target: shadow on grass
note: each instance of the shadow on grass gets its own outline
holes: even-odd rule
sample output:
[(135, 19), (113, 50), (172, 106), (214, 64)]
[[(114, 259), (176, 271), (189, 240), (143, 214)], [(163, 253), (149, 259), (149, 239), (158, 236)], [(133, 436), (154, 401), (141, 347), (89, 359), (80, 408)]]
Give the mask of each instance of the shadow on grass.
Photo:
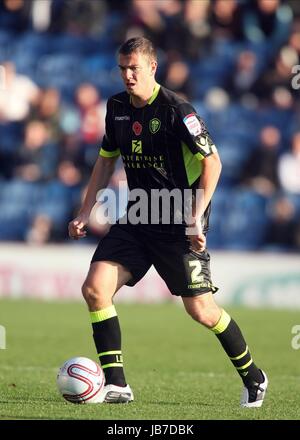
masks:
[(197, 407), (214, 407), (215, 405), (216, 404), (203, 403), (195, 402), (179, 401), (181, 402), (163, 401), (146, 401), (148, 402), (143, 402), (144, 406), (145, 404), (157, 406), (163, 405), (170, 406), (185, 406), (187, 405)]

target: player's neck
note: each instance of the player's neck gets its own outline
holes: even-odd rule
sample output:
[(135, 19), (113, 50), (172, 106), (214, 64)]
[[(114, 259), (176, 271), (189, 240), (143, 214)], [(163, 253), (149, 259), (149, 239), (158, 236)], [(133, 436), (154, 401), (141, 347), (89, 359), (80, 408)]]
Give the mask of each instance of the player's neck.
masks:
[(130, 101), (133, 106), (137, 108), (141, 108), (147, 105), (153, 94), (155, 90), (155, 88), (157, 84), (155, 81), (149, 88), (143, 95), (143, 96), (130, 95)]

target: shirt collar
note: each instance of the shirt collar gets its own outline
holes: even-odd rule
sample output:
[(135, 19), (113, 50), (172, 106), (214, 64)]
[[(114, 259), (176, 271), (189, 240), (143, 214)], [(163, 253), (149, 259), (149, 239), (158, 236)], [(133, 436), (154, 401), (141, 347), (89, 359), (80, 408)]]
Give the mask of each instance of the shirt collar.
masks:
[[(151, 105), (155, 100), (157, 97), (161, 86), (157, 83), (155, 83), (155, 85), (152, 95), (149, 100), (148, 99), (147, 105)], [(132, 99), (130, 95), (130, 101), (129, 101), (132, 106)]]

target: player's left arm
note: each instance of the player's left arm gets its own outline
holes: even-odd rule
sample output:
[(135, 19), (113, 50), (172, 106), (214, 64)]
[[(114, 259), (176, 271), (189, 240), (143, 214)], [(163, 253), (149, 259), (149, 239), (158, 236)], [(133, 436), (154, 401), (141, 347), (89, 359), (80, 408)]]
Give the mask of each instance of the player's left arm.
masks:
[(211, 200), (219, 179), (222, 167), (220, 158), (217, 152), (216, 152), (202, 159), (202, 173), (199, 181), (197, 195), (194, 201), (193, 212), (193, 217), (192, 221), (187, 229), (187, 233), (191, 244), (191, 249), (200, 252), (204, 251), (206, 247), (206, 238), (202, 231), (201, 219)]
[(201, 228), (201, 219), (211, 200), (219, 179), (222, 167), (220, 158), (217, 149), (212, 140), (204, 122), (192, 106), (187, 102), (178, 107), (178, 121), (179, 133), (181, 137), (199, 162), (199, 175), (200, 175), (196, 200), (194, 201), (193, 212), (192, 211), (193, 218), (190, 224), (193, 228), (188, 228), (187, 232), (193, 249), (197, 251), (203, 251), (205, 248), (206, 240)]
[(202, 203), (199, 204), (198, 211), (195, 212), (195, 219), (197, 224), (200, 220), (211, 200), (217, 185), (222, 169), (222, 164), (218, 153), (217, 151), (212, 154), (202, 159), (202, 172), (199, 181), (198, 189), (203, 193)]

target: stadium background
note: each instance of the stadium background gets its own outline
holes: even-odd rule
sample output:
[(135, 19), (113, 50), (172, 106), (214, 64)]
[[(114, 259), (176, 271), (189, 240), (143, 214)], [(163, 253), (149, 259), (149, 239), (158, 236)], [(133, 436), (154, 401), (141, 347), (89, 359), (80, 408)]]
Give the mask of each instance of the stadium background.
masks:
[[(298, 1), (172, 0), (100, 0), (0, 0), (0, 395), (0, 419), (86, 418), (107, 419), (298, 419), (299, 371), (300, 243), (299, 87), (300, 9)], [(222, 176), (214, 198), (208, 244), (211, 251), (213, 280), (220, 288), (216, 298), (240, 322), (255, 357), (268, 373), (271, 384), (268, 399), (259, 413), (245, 413), (237, 409), (240, 385), (231, 366), (212, 336), (198, 329), (176, 304), (162, 304), (174, 300), (153, 270), (134, 288), (123, 288), (117, 299), (122, 327), (127, 376), (136, 393), (137, 405), (119, 408), (77, 407), (63, 403), (54, 385), (57, 368), (68, 358), (81, 354), (96, 359), (87, 312), (79, 291), (96, 244), (107, 228), (99, 227), (93, 212), (87, 239), (74, 243), (67, 238), (67, 225), (78, 209), (103, 135), (106, 99), (122, 89), (114, 52), (127, 37), (144, 34), (154, 40), (159, 52), (158, 81), (189, 98), (206, 122), (223, 160)], [(125, 177), (120, 163), (110, 185), (115, 189)]]
[[(236, 297), (232, 290), (242, 290), (241, 298), (249, 288), (259, 293), (245, 302), (249, 303), (278, 303), (278, 290), (288, 290), (282, 304), (299, 304), (298, 254), (300, 246), (300, 152), (299, 81), (296, 76), (300, 50), (300, 9), (297, 2), (270, 0), (252, 1), (218, 0), (214, 1), (146, 0), (119, 1), (61, 0), (2, 0), (0, 4), (0, 59), (1, 63), (0, 126), (0, 295), (12, 296), (80, 297), (79, 287), (88, 267), (90, 257), (98, 239), (106, 232), (108, 226), (98, 225), (95, 209), (91, 217), (88, 238), (78, 244), (71, 243), (67, 236), (67, 225), (78, 209), (103, 136), (106, 99), (123, 88), (114, 56), (120, 43), (131, 36), (142, 35), (150, 37), (157, 46), (159, 55), (158, 81), (189, 99), (206, 122), (219, 151), (223, 164), (222, 176), (214, 197), (208, 245), (215, 254), (212, 267), (215, 281), (224, 290), (220, 301)], [(149, 301), (168, 297), (165, 287), (151, 272), (151, 283), (143, 281), (136, 291), (128, 289), (124, 298), (135, 300), (147, 297)], [(126, 178), (120, 162), (110, 186), (116, 190)], [(228, 277), (228, 254), (241, 268)], [(275, 299), (263, 299), (266, 284)], [(242, 272), (245, 276), (233, 285), (229, 281)], [(76, 257), (70, 274), (69, 254)], [(55, 246), (54, 259), (50, 249)]]

